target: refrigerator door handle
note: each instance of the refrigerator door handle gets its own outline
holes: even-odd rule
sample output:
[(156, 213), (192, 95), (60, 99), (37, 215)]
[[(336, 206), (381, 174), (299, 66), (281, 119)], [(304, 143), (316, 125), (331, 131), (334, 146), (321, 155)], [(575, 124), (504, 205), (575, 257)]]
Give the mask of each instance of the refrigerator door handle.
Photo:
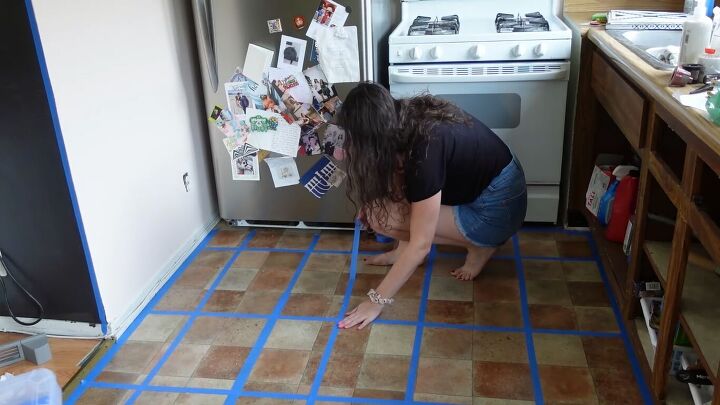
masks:
[(194, 0), (194, 5), (197, 23), (204, 53), (204, 56), (208, 74), (208, 78), (214, 92), (217, 92), (218, 86), (218, 80), (217, 63), (215, 49), (214, 32), (211, 0)]

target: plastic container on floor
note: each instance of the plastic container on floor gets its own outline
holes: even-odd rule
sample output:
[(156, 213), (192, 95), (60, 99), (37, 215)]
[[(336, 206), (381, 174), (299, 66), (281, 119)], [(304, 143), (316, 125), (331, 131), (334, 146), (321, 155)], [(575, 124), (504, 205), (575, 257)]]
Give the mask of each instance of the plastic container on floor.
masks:
[(62, 405), (62, 393), (54, 373), (48, 369), (40, 368), (27, 373), (12, 377), (0, 382), (0, 404), (7, 405)]

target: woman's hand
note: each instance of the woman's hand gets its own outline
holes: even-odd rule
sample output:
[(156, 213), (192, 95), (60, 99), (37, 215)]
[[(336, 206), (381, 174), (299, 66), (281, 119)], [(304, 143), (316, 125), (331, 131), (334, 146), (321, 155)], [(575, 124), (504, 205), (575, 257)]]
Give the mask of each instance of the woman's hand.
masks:
[(374, 303), (368, 300), (363, 302), (353, 310), (347, 313), (345, 318), (341, 321), (340, 321), (338, 326), (343, 329), (351, 328), (358, 324), (360, 325), (358, 329), (362, 329), (378, 317), (382, 311), (383, 305)]

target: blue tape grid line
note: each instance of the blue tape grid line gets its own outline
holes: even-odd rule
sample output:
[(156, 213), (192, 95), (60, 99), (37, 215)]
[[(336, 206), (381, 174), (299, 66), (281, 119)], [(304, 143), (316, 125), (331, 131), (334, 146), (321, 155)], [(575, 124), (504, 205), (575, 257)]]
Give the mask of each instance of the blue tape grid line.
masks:
[[(149, 386), (151, 381), (157, 374), (174, 352), (192, 326), (197, 316), (194, 314), (189, 316), (184, 325), (162, 356), (143, 381), (142, 386)], [(256, 232), (252, 229), (245, 237), (241, 245), (236, 250), (227, 262), (220, 273), (216, 276), (213, 282), (196, 307), (196, 311), (200, 311), (210, 299), (221, 282), (237, 258), (247, 246)], [(126, 403), (133, 405), (142, 392), (138, 390), (133, 393)]]
[(207, 245), (217, 232), (215, 229), (210, 231), (206, 237), (181, 265), (178, 269), (151, 300), (130, 325), (126, 331), (108, 351), (103, 356), (88, 374), (80, 383), (79, 387), (68, 397), (67, 404), (74, 404), (84, 393), (89, 385), (95, 384), (95, 381), (106, 366), (110, 363), (117, 353), (124, 345), (129, 338), (144, 320), (152, 308), (163, 298), (166, 293), (182, 275), (185, 271)]
[(312, 405), (315, 403), (320, 386), (325, 374), (329, 360), (332, 355), (332, 351), (339, 332), (338, 322), (348, 310), (350, 300), (356, 277), (360, 235), (360, 223), (358, 222), (355, 226), (353, 238), (353, 244), (350, 267), (350, 271), (341, 309), (338, 314), (337, 319), (333, 322), (333, 326), (320, 362), (307, 399), (307, 404)]
[(243, 392), (243, 388), (249, 377), (274, 327), (277, 322), (282, 310), (289, 299), (292, 291), (303, 269), (319, 240), (320, 234), (316, 233), (313, 237), (309, 247), (305, 252), (292, 277), (288, 285), (276, 305), (270, 317), (269, 317), (255, 343), (247, 357), (232, 387), (232, 394), (228, 396), (225, 402), (228, 405), (234, 405), (237, 399)]
[[(213, 312), (152, 310), (148, 313), (153, 315), (178, 316), (217, 317), (224, 318), (255, 319), (269, 319), (273, 316), (268, 314), (262, 314)], [(451, 329), (459, 329), (475, 331), (482, 331), (506, 333), (524, 333), (525, 328), (484, 325), (454, 324), (435, 322), (424, 322), (424, 327)], [(621, 337), (621, 332), (612, 332), (552, 329), (532, 328), (532, 333), (602, 337)], [(279, 320), (288, 320), (318, 322), (338, 322), (343, 317), (326, 317), (304, 316), (281, 315), (276, 318)], [(419, 321), (384, 319), (377, 319), (372, 323), (377, 324), (409, 326), (419, 326)]]
[[(335, 397), (316, 394), (332, 350), (329, 339), (325, 350), (323, 371), (319, 369), (312, 387), (316, 388), (314, 398), (312, 391), (309, 395), (245, 391), (234, 386), (231, 390), (185, 387), (175, 387), (109, 383), (94, 381), (148, 314), (189, 316), (195, 318), (199, 316), (213, 316), (233, 318), (249, 318), (270, 319), (274, 322), (280, 319), (300, 320), (337, 323), (347, 309), (355, 277), (359, 244), (359, 232), (355, 229), (349, 283), (346, 290), (341, 313), (335, 318), (292, 316), (280, 316), (280, 301), (271, 315), (202, 312), (203, 301), (195, 311), (160, 311), (152, 309), (162, 298), (202, 250), (234, 250), (236, 254), (230, 259), (211, 287), (215, 289), (239, 253), (243, 251), (286, 251), (305, 254), (290, 284), (286, 290), (287, 296), (284, 305), (309, 255), (320, 251), (313, 251), (314, 243), (309, 250), (246, 248), (255, 231), (249, 233), (240, 247), (228, 249), (207, 248), (207, 244), (217, 231), (212, 231), (169, 280), (130, 326), (128, 330), (98, 363), (76, 391), (69, 396), (68, 404), (74, 404), (88, 388), (110, 388), (134, 390), (136, 395), (144, 391), (228, 395), (228, 404), (232, 398), (245, 397), (273, 398), (280, 399), (354, 403), (358, 402), (388, 405), (413, 402), (411, 394), (403, 400)], [(585, 235), (589, 242), (594, 256), (589, 260), (596, 261), (621, 332), (599, 332), (545, 329), (531, 329), (522, 261), (527, 258), (520, 255), (517, 235), (513, 237), (514, 258), (519, 279), (524, 324), (523, 328), (451, 324), (432, 322), (425, 323), (424, 318), (417, 321), (387, 320), (378, 319), (374, 323), (421, 327), (427, 327), (514, 333), (525, 333), (529, 359), (536, 363), (532, 338), (532, 333), (542, 333), (602, 337), (619, 337), (623, 340), (644, 400), (648, 404), (652, 404), (650, 391), (646, 385), (623, 323), (594, 241), (588, 232), (564, 231), (560, 233)], [(531, 365), (531, 371), (537, 403), (542, 403), (537, 365)], [(423, 287), (422, 303), (426, 306), (432, 269), (428, 269)], [(416, 332), (416, 338), (412, 356), (418, 356), (421, 345)], [(559, 261), (588, 261), (585, 257), (581, 260), (562, 258), (541, 258)], [(415, 377), (408, 377), (408, 387), (414, 386)], [(250, 364), (249, 356), (244, 366), (249, 366), (248, 373), (257, 359)], [(260, 345), (260, 336), (255, 346), (261, 350), (264, 342)], [(338, 328), (334, 327), (335, 337), (331, 340), (336, 340)], [(319, 236), (315, 235), (313, 242), (316, 243)], [(417, 370), (416, 360), (412, 369)], [(207, 299), (212, 294), (208, 290)], [(173, 351), (168, 349), (167, 356)], [(322, 251), (331, 253), (340, 251)]]
[(521, 304), (521, 308), (525, 335), (528, 360), (533, 386), (534, 397), (536, 404), (544, 404), (544, 401), (534, 345), (527, 295), (523, 264), (520, 254), (520, 249), (518, 236), (514, 234), (512, 241), (515, 258), (515, 267), (518, 279)]
[(596, 262), (612, 308), (626, 351), (626, 353), (630, 361), (635, 379), (639, 387), (641, 396), (645, 404), (650, 405), (654, 404), (653, 395), (647, 385), (642, 371), (631, 342), (620, 310), (611, 287), (601, 259), (599, 253), (596, 243), (591, 234), (587, 233), (586, 236), (593, 256)]
[(422, 345), (422, 341), (425, 325), (425, 319), (433, 266), (436, 255), (436, 247), (433, 246), (429, 254), (426, 267), (418, 318), (415, 335), (405, 394), (405, 401), (413, 401), (417, 376), (417, 371)]
[(35, 15), (31, 0), (25, 0), (29, 25), (31, 29), (35, 50), (51, 117), (59, 155), (65, 176), (68, 192), (73, 210), (84, 255), (87, 263), (90, 281), (98, 313), (102, 333), (106, 335), (108, 331), (107, 320), (105, 310), (100, 293), (95, 270), (82, 218), (72, 175), (68, 160), (67, 153), (61, 129), (51, 81), (49, 75)]

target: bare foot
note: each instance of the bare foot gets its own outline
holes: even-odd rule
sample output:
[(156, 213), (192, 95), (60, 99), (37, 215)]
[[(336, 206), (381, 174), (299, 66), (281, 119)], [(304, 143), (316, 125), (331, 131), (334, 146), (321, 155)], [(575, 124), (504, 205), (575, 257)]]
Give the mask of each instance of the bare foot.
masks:
[(407, 244), (407, 241), (399, 241), (397, 246), (392, 250), (379, 255), (373, 256), (368, 257), (364, 260), (367, 264), (377, 266), (384, 266), (393, 265)]
[(463, 266), (451, 272), (451, 273), (456, 279), (466, 281), (474, 279), (481, 271), (490, 259), (497, 249), (498, 248), (478, 247), (469, 247), (465, 262)]

